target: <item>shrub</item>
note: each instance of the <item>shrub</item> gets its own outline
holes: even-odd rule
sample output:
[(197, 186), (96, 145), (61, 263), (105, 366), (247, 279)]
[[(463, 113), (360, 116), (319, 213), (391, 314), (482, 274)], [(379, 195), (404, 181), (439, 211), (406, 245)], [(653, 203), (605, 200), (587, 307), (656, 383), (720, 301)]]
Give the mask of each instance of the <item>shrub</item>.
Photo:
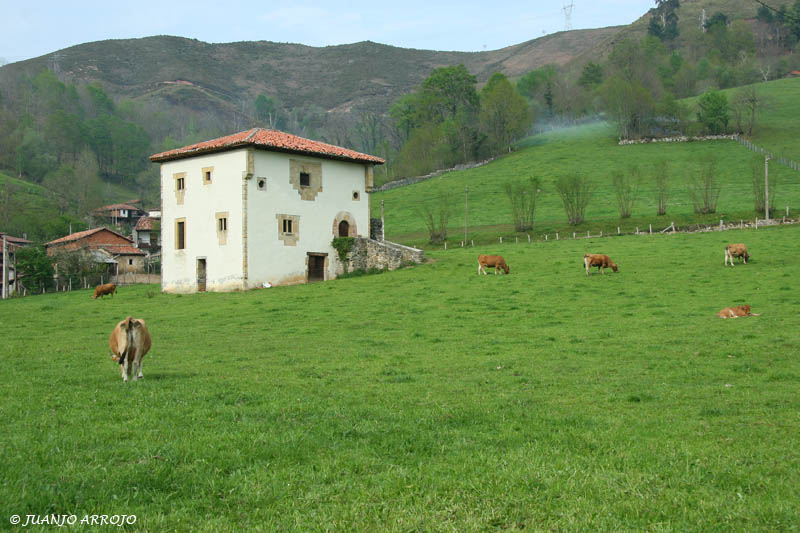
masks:
[(582, 223), (585, 217), (585, 212), (592, 193), (592, 187), (588, 177), (576, 174), (559, 178), (555, 184), (556, 190), (563, 203), (569, 224), (576, 225)]

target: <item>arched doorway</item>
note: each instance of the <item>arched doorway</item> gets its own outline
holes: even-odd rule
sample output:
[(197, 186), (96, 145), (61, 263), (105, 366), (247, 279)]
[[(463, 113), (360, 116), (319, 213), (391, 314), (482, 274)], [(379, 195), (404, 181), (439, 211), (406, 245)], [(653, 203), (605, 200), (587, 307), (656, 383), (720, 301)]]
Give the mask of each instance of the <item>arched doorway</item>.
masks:
[(339, 222), (338, 227), (338, 236), (342, 237), (346, 237), (349, 236), (349, 228), (350, 226), (348, 222), (349, 221), (343, 220)]

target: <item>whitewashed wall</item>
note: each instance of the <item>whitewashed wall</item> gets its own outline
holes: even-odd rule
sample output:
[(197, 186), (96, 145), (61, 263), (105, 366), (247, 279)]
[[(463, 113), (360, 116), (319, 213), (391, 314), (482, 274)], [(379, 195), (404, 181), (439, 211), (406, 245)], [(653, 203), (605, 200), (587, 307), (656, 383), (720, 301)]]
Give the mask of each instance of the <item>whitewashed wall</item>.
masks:
[[(358, 236), (369, 236), (369, 198), (366, 192), (365, 165), (305, 156), (291, 155), (255, 150), (255, 176), (248, 184), (248, 250), (249, 280), (251, 286), (260, 286), (266, 282), (277, 285), (305, 282), (308, 267), (306, 261), (308, 253), (328, 253), (326, 279), (335, 278), (336, 251), (330, 246), (334, 235), (334, 223), (338, 214), (346, 211), (355, 219)], [(302, 200), (300, 194), (290, 183), (290, 163), (291, 159), (322, 164), (322, 189), (313, 201)], [(299, 216), (299, 238), (295, 246), (286, 245), (279, 238), (279, 227), (276, 214)], [(267, 178), (266, 191), (258, 191), (257, 186), (259, 176)], [(353, 200), (353, 191), (359, 192), (359, 200)]]
[[(237, 150), (177, 160), (163, 163), (161, 169), (162, 219), (162, 291), (167, 292), (194, 292), (197, 288), (197, 258), (206, 258), (206, 288), (210, 291), (234, 290), (242, 287), (242, 174), (246, 167), (246, 150)], [(227, 244), (220, 245), (217, 238), (215, 213), (228, 211)], [(175, 221), (180, 218), (186, 218), (186, 247), (182, 250), (176, 250)], [(173, 174), (186, 171), (185, 191), (183, 205), (177, 204)], [(211, 184), (204, 184), (201, 170), (206, 167), (214, 167)]]

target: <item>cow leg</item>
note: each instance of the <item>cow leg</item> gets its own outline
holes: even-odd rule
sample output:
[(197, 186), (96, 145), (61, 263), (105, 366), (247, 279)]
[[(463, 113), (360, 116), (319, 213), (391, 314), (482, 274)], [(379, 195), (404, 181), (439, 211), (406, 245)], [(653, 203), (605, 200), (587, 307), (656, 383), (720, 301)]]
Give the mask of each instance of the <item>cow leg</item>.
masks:
[(584, 262), (586, 271), (587, 278), (590, 274), (590, 267), (586, 258), (584, 258)]
[(123, 380), (125, 382), (129, 381), (128, 380), (128, 374), (129, 362), (127, 357), (125, 357), (125, 358), (120, 366)]

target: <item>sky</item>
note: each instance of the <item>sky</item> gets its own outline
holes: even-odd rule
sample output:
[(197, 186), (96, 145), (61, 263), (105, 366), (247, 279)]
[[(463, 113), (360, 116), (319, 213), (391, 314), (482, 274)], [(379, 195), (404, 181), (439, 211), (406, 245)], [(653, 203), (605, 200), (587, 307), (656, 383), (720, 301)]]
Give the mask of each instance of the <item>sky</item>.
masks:
[(654, 0), (540, 0), (491, 2), (486, 0), (434, 1), (415, 0), (327, 2), (304, 0), (276, 2), (267, 1), (141, 0), (137, 1), (51, 0), (30, 3), (18, 0), (0, 0), (0, 64), (14, 62), (44, 55), (75, 45), (99, 40), (136, 38), (157, 35), (174, 35), (214, 43), (261, 40), (323, 46), (353, 43), (367, 40), (399, 47), (445, 51), (474, 51), (495, 50), (564, 30), (566, 26), (565, 6), (571, 4), (571, 29), (598, 28), (632, 23), (656, 5)]

